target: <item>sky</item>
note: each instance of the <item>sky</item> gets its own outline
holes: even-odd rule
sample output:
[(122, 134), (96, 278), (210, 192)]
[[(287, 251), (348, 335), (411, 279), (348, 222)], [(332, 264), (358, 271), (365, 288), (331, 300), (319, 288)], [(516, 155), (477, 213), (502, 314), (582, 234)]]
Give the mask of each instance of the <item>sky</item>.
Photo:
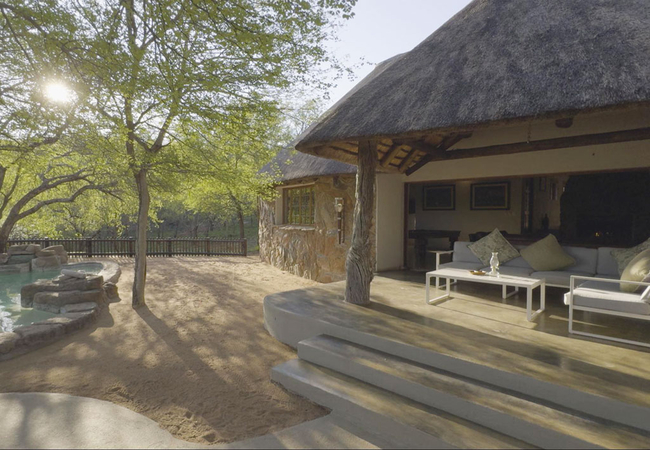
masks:
[(470, 2), (470, 0), (359, 0), (354, 9), (355, 17), (347, 21), (338, 33), (340, 41), (332, 44), (332, 52), (349, 67), (363, 60), (370, 63), (354, 70), (356, 77), (354, 81), (350, 81), (346, 78), (339, 80), (336, 87), (329, 91), (330, 99), (326, 106), (331, 106), (349, 91), (358, 82), (373, 69), (375, 65), (397, 54), (411, 50)]

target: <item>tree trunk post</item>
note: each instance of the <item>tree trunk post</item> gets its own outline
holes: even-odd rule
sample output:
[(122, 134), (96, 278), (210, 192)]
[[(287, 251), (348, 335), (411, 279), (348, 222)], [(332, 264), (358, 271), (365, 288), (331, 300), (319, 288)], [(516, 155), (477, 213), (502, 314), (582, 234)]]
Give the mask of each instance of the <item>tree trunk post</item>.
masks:
[(135, 268), (134, 281), (132, 291), (132, 307), (135, 308), (146, 305), (145, 304), (146, 264), (148, 215), (150, 203), (150, 197), (147, 182), (147, 169), (141, 168), (135, 175), (135, 180), (137, 185), (139, 197), (139, 204), (137, 226), (135, 252)]
[(346, 269), (347, 275), (346, 280), (345, 301), (349, 303), (363, 305), (370, 303), (370, 284), (373, 278), (374, 266), (374, 259), (372, 255), (372, 243), (370, 237), (370, 229), (372, 224), (374, 208), (374, 195), (377, 160), (376, 145), (374, 141), (363, 140), (359, 142), (358, 157), (358, 165), (356, 179), (356, 199), (353, 220), (353, 228), (351, 245), (346, 260)]

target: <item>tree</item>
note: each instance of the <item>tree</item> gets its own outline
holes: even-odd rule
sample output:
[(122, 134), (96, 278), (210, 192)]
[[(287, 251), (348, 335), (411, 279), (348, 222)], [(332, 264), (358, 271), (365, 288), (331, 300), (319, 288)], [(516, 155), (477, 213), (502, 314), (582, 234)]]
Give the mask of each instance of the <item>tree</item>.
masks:
[[(56, 46), (53, 40), (44, 38), (38, 24), (45, 16), (53, 25), (48, 33), (67, 35), (73, 30), (73, 22), (56, 8), (49, 8), (46, 17), (40, 9), (30, 10), (18, 5), (11, 5), (0, 2), (0, 55), (0, 191), (0, 251), (5, 248), (7, 239), (18, 224), (29, 222), (33, 225), (45, 211), (54, 206), (69, 205), (88, 193), (97, 192), (115, 194), (116, 184), (113, 169), (118, 166), (113, 162), (107, 164), (107, 152), (103, 151), (95, 129), (85, 121), (85, 100), (83, 96), (61, 96), (66, 87), (61, 82), (62, 74), (71, 68), (63, 49)], [(49, 74), (51, 79), (46, 79), (43, 74)]]
[[(138, 209), (135, 275), (133, 287), (133, 307), (145, 304), (146, 258), (146, 234), (151, 202), (150, 173), (169, 168), (167, 154), (181, 152), (185, 145), (178, 135), (184, 129), (214, 127), (233, 130), (246, 127), (246, 118), (252, 112), (263, 114), (280, 108), (274, 98), (279, 90), (287, 89), (294, 85), (324, 85), (313, 74), (313, 68), (336, 64), (326, 53), (324, 46), (339, 21), (350, 17), (354, 0), (267, 1), (243, 0), (216, 2), (209, 0), (113, 0), (30, 4), (18, 7), (19, 1), (13, 0), (2, 11), (21, 10), (20, 14), (30, 19), (20, 23), (27, 32), (47, 38), (50, 46), (61, 51), (66, 57), (74, 90), (85, 99), (101, 130), (121, 140), (122, 151), (138, 193)], [(50, 22), (48, 12), (64, 15), (67, 28)]]

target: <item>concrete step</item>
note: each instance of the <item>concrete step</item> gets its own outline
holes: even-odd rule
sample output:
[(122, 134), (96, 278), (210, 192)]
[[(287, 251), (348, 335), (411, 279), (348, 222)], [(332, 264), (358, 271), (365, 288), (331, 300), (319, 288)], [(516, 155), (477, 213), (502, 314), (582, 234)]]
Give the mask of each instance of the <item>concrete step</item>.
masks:
[(544, 448), (591, 448), (598, 446), (613, 448), (646, 448), (650, 446), (650, 438), (647, 432), (619, 423), (599, 419), (537, 399), (421, 364), (340, 339), (322, 335), (302, 341), (298, 344), (298, 354), (301, 359), (349, 376), (410, 399), (433, 407), (532, 445)]
[(395, 436), (394, 448), (530, 448), (530, 445), (432, 407), (411, 400), (331, 370), (297, 359), (286, 362), (272, 369), (271, 378), (289, 390), (309, 399), (332, 410), (336, 413), (355, 418), (359, 423), (370, 424), (384, 436)]

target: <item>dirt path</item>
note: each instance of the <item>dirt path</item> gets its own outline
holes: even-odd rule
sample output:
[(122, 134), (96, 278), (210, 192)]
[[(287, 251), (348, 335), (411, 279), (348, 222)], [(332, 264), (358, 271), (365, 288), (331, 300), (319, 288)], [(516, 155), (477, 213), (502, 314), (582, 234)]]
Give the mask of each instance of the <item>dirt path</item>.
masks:
[(176, 257), (148, 259), (147, 308), (134, 311), (131, 307), (130, 289), (133, 276), (132, 259), (117, 260), (124, 272), (118, 284), (122, 302), (112, 304), (95, 325), (44, 348), (8, 361), (0, 362), (0, 392), (45, 392), (64, 393), (107, 400), (148, 416), (180, 439), (204, 443), (229, 442), (276, 431), (326, 414), (323, 409), (285, 391), (270, 382), (270, 368), (295, 356), (295, 352), (272, 338), (263, 327), (262, 298), (269, 293), (309, 286), (316, 283), (286, 273), (262, 263), (255, 257), (218, 258)]

